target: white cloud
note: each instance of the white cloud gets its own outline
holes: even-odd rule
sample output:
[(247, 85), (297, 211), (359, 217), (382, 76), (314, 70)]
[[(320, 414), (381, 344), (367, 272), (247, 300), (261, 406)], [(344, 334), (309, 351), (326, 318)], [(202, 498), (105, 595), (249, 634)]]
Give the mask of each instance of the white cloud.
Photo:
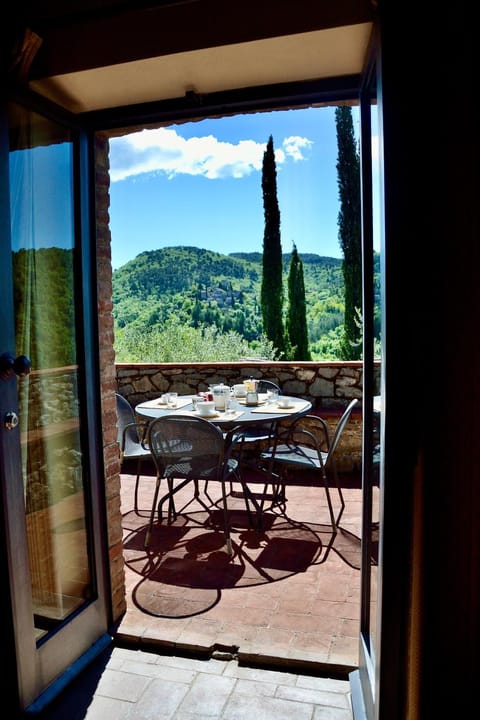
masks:
[[(144, 173), (164, 173), (169, 179), (179, 174), (201, 175), (209, 179), (215, 179), (229, 177), (240, 178), (255, 172), (261, 171), (265, 144), (249, 140), (242, 140), (235, 144), (220, 141), (211, 135), (186, 139), (182, 137), (174, 130), (165, 127), (152, 130), (145, 130), (111, 140), (110, 177), (113, 182)], [(312, 142), (306, 138), (290, 137), (283, 141), (284, 150), (276, 149), (275, 154), (277, 169), (290, 157), (296, 161), (303, 159), (302, 149), (310, 146)]]
[(295, 136), (291, 136), (283, 140), (282, 144), (285, 151), (285, 154), (291, 157), (296, 161), (306, 159), (302, 151), (305, 148), (309, 148), (313, 145), (313, 141), (303, 137)]

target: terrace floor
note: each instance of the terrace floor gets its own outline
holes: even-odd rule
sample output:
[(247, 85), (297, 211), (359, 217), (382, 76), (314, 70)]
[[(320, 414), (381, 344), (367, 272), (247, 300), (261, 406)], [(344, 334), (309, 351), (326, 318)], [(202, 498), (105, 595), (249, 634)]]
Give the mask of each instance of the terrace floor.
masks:
[(135, 475), (125, 471), (121, 477), (121, 508), (123, 517), (127, 610), (116, 631), (116, 641), (156, 649), (165, 653), (190, 653), (205, 657), (231, 657), (241, 662), (267, 667), (279, 667), (346, 679), (350, 670), (357, 667), (359, 642), (361, 490), (359, 477), (341, 478), (346, 507), (341, 522), (344, 530), (333, 537), (328, 519), (323, 488), (289, 487), (285, 514), (277, 508), (264, 513), (262, 531), (252, 529), (243, 498), (230, 495), (229, 500), (234, 556), (230, 559), (225, 550), (221, 508), (217, 503), (220, 488), (209, 484), (208, 493), (193, 501), (191, 483), (177, 495), (176, 507), (180, 514), (172, 524), (155, 524), (149, 549), (143, 547), (154, 482), (153, 472), (142, 477), (140, 487), (140, 515), (132, 510)]

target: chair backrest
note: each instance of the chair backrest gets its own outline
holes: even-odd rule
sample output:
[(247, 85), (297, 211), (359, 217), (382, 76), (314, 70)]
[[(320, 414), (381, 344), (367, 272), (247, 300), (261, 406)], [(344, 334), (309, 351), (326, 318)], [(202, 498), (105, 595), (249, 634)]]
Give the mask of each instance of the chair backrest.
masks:
[(130, 452), (134, 450), (142, 443), (137, 429), (135, 413), (129, 402), (121, 395), (116, 392), (117, 426), (117, 441), (121, 448), (123, 441), (125, 444), (124, 451), (127, 456)]
[[(269, 390), (275, 389), (281, 392), (279, 385), (273, 381), (270, 380), (260, 379), (257, 384), (257, 391), (260, 393), (265, 393)], [(237, 381), (239, 385), (245, 382), (245, 378), (242, 378)]]
[(224, 439), (221, 430), (206, 419), (184, 415), (168, 415), (155, 419), (150, 423), (148, 433), (148, 443), (159, 474), (162, 478), (183, 478), (213, 480), (221, 479), (224, 454)]
[(334, 454), (343, 433), (345, 427), (350, 417), (351, 413), (353, 409), (358, 403), (358, 399), (354, 398), (350, 402), (344, 411), (336, 427), (330, 444), (329, 451), (328, 455), (330, 460)]
[(300, 417), (287, 426), (285, 432), (280, 431), (278, 435), (278, 439), (281, 443), (282, 438), (286, 438), (288, 443), (293, 443), (302, 446), (306, 446), (318, 451), (326, 453), (329, 447), (329, 436), (327, 424), (321, 417), (313, 415), (306, 415)]
[(259, 393), (265, 393), (269, 390), (273, 390), (274, 389), (279, 391), (280, 394), (280, 388), (278, 384), (273, 381), (261, 379), (258, 383), (257, 389)]

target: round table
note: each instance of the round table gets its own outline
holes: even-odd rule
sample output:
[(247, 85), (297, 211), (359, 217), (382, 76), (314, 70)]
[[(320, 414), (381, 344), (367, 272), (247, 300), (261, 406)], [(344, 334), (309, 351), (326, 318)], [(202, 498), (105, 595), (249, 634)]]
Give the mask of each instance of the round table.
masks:
[(176, 409), (161, 403), (160, 398), (140, 403), (135, 406), (135, 412), (144, 419), (151, 420), (172, 413), (193, 415), (199, 417), (203, 417), (219, 427), (223, 432), (227, 432), (234, 427), (248, 425), (261, 425), (272, 422), (295, 418), (309, 413), (312, 408), (312, 402), (297, 397), (282, 395), (282, 398), (288, 397), (292, 406), (284, 409), (277, 406), (270, 406), (261, 393), (259, 406), (246, 406), (242, 399), (237, 398), (237, 408), (233, 414), (226, 412), (217, 411), (213, 416), (202, 416), (197, 412), (193, 412), (191, 401), (192, 395), (178, 396)]
[[(258, 406), (247, 406), (242, 399), (237, 398), (237, 405), (233, 413), (217, 411), (213, 417), (202, 416), (198, 411), (194, 413), (191, 401), (192, 395), (177, 396), (177, 408), (169, 407), (158, 398), (140, 403), (135, 406), (135, 413), (144, 420), (153, 420), (170, 414), (181, 415), (191, 415), (204, 418), (219, 428), (223, 434), (226, 444), (231, 447), (239, 440), (234, 438), (239, 431), (243, 438), (240, 442), (245, 443), (245, 432), (251, 440), (256, 440), (256, 433), (267, 427), (267, 436), (271, 437), (278, 422), (308, 414), (312, 407), (312, 403), (301, 398), (282, 395), (282, 398), (289, 397), (292, 406), (284, 409), (274, 405), (269, 405), (264, 395), (260, 394)], [(161, 518), (163, 504), (169, 502), (169, 517), (176, 514), (173, 498), (176, 492), (182, 489), (189, 480), (184, 480), (179, 484), (168, 491), (158, 502), (158, 513)], [(247, 497), (253, 504), (259, 517), (263, 509), (246, 483), (243, 490)], [(264, 482), (269, 482), (267, 477)]]

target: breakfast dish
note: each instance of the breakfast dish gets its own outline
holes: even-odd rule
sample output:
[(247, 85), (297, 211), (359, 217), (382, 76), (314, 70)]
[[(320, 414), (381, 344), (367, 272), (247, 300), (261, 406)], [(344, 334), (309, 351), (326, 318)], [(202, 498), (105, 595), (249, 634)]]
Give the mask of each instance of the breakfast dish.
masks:
[(301, 412), (310, 407), (310, 402), (301, 400), (295, 401), (296, 400), (288, 402), (290, 403), (286, 406), (281, 406), (277, 404), (272, 404), (265, 407), (253, 408), (249, 411), (252, 413), (283, 414), (294, 414), (298, 412)]

